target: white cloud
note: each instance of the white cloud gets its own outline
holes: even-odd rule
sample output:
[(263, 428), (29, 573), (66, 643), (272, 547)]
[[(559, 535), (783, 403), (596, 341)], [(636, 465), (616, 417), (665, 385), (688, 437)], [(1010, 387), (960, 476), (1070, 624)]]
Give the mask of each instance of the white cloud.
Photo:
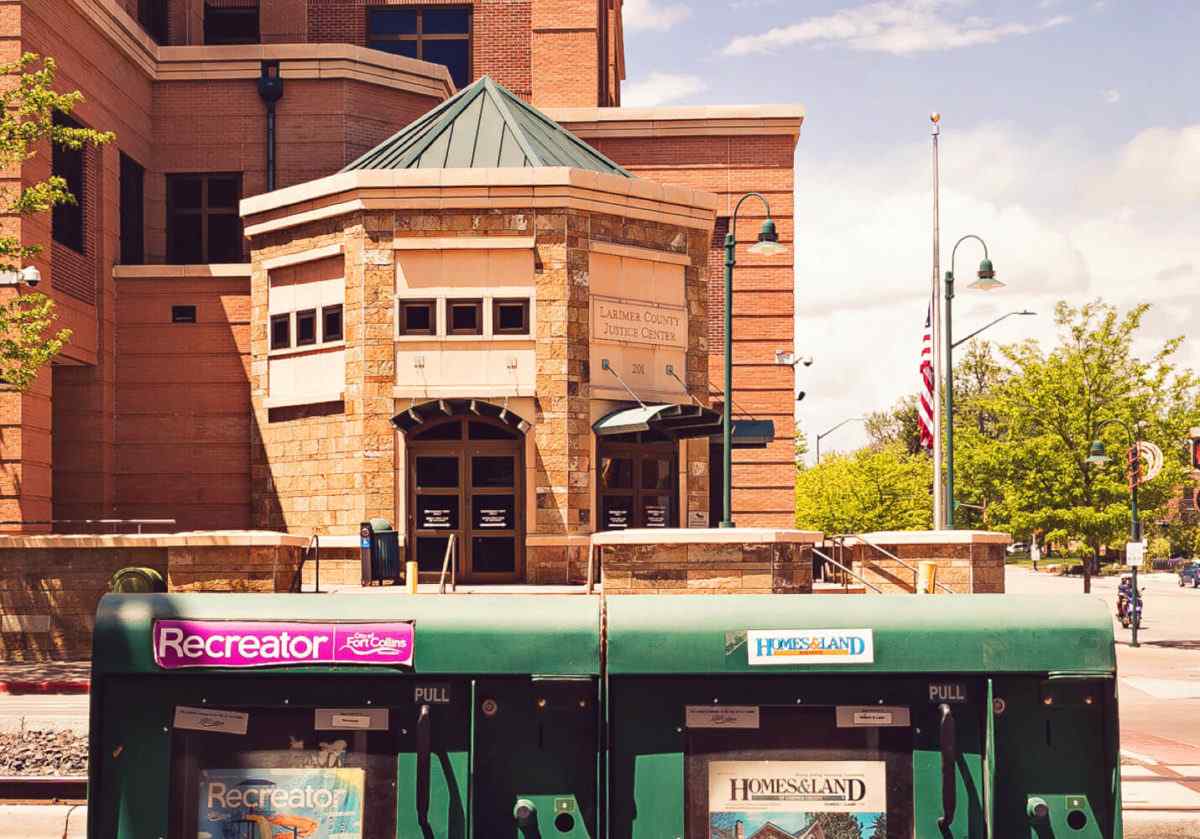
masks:
[(626, 82), (622, 87), (621, 105), (631, 107), (651, 107), (675, 102), (706, 90), (706, 85), (699, 77), (691, 75), (652, 72), (648, 78)]
[(1115, 104), (1121, 100), (1121, 93), (1118, 89), (1112, 88), (1104, 91), (1103, 95), (1105, 101), (1109, 104)]
[(961, 0), (884, 0), (841, 10), (829, 15), (811, 17), (792, 25), (773, 28), (760, 34), (737, 37), (730, 41), (722, 51), (727, 55), (742, 55), (775, 51), (782, 48), (805, 44), (821, 46), (838, 45), (856, 50), (905, 55), (922, 52), (939, 51), (994, 43), (1008, 37), (1027, 35), (1069, 23), (1071, 17), (1058, 15), (1034, 22), (998, 22), (988, 18), (963, 14)]
[(630, 30), (647, 30), (666, 31), (690, 17), (692, 9), (681, 3), (663, 4), (658, 0), (624, 0), (622, 22), (624, 28)]
[[(946, 271), (955, 240), (969, 232), (984, 237), (1004, 288), (985, 293), (960, 288), (955, 299), (954, 330), (960, 336), (1011, 310), (1030, 308), (1038, 318), (1011, 318), (985, 333), (989, 340), (1005, 343), (1036, 337), (1049, 347), (1057, 341), (1052, 308), (1060, 298), (1078, 304), (1098, 296), (1123, 308), (1146, 300), (1153, 304), (1138, 350), (1144, 353), (1166, 338), (1188, 333), (1178, 361), (1200, 370), (1197, 313), (1200, 309), (1200, 242), (1193, 233), (1200, 227), (1200, 124), (1179, 128), (1149, 128), (1110, 153), (1096, 153), (1088, 139), (1066, 135), (1042, 137), (1016, 126), (994, 125), (967, 132), (942, 133), (941, 268)], [(798, 387), (809, 393), (796, 411), (810, 437), (847, 417), (885, 408), (918, 388), (917, 358), (931, 281), (931, 212), (929, 146), (927, 140), (864, 155), (846, 153), (831, 159), (806, 159), (801, 139), (796, 180), (796, 349), (816, 356), (815, 366), (798, 372)], [(821, 448), (850, 449), (866, 441), (861, 425), (851, 424)], [(958, 250), (958, 277), (969, 277), (982, 255), (977, 244), (968, 241)]]

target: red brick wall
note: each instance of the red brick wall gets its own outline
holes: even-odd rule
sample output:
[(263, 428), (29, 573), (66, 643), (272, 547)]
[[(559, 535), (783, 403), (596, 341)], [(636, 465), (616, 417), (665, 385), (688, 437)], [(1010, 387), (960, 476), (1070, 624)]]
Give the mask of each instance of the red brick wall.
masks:
[(775, 350), (792, 350), (794, 329), (793, 252), (793, 189), (794, 141), (790, 136), (764, 136), (633, 138), (589, 138), (591, 144), (642, 178), (714, 192), (722, 198), (708, 262), (709, 304), (709, 377), (711, 389), (719, 394), (723, 387), (724, 218), (729, 217), (739, 196), (754, 190), (766, 195), (782, 242), (790, 250), (781, 257), (762, 258), (745, 251), (755, 240), (765, 216), (761, 202), (749, 198), (738, 213), (733, 321), (734, 349), (734, 416), (773, 420), (775, 425), (776, 441), (765, 449), (738, 450), (734, 452), (733, 511), (739, 525), (792, 526), (794, 519), (794, 377), (791, 369), (773, 364)]
[[(230, 277), (174, 276), (118, 279), (117, 329), (116, 512), (120, 518), (176, 518), (180, 529), (247, 528), (250, 524), (249, 276)], [(172, 305), (196, 305), (197, 323), (172, 324)]]
[(307, 41), (312, 42), (338, 42), (366, 46), (367, 8), (385, 6), (471, 6), (473, 10), (472, 23), (472, 58), (473, 80), (487, 74), (526, 99), (532, 95), (531, 68), (531, 11), (533, 0), (309, 0)]

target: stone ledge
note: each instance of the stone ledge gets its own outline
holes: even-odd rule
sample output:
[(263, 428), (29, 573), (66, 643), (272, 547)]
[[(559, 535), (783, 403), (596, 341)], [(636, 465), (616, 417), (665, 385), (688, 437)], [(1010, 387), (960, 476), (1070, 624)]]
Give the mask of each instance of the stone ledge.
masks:
[(1008, 544), (1012, 541), (1008, 534), (987, 531), (967, 530), (927, 530), (925, 531), (893, 531), (866, 533), (845, 538), (846, 544), (862, 544), (884, 546), (901, 544), (906, 545), (987, 544)]
[(766, 528), (680, 528), (658, 529), (643, 528), (595, 533), (591, 538), (591, 544), (597, 546), (622, 545), (737, 544), (748, 546), (784, 543), (817, 544), (823, 540), (821, 532)]
[(0, 550), (9, 549), (150, 548), (203, 547), (269, 547), (274, 546), (307, 547), (310, 537), (270, 531), (196, 531), (165, 534), (60, 534), (0, 535)]

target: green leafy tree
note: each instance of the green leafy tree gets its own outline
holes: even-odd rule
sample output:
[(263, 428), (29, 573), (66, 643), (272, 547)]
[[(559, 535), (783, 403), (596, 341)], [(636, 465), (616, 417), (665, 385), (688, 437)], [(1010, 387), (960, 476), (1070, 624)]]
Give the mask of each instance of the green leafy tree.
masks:
[(809, 450), (807, 435), (803, 429), (799, 419), (795, 423), (794, 450), (794, 460), (797, 470), (803, 470), (806, 466), (806, 457)]
[(857, 533), (887, 530), (927, 529), (932, 525), (931, 464), (928, 456), (909, 454), (898, 442), (879, 447), (870, 446), (848, 455), (834, 454), (822, 459), (820, 464), (798, 472), (796, 490), (796, 523), (798, 527), (832, 533)]
[[(70, 114), (83, 96), (78, 92), (59, 93), (53, 89), (56, 67), (53, 59), (26, 52), (13, 64), (0, 66), (0, 72), (8, 77), (0, 92), (3, 111), (0, 115), (0, 169), (17, 172), (25, 161), (36, 155), (45, 142), (74, 150), (111, 141), (113, 134), (56, 123), (55, 114)], [(50, 333), (56, 318), (53, 300), (41, 293), (12, 294), (0, 303), (0, 380), (21, 392), (31, 387), (40, 369), (59, 352), (71, 335), (68, 329)], [(27, 185), (8, 197), (8, 213), (22, 218), (49, 211), (58, 204), (77, 203), (64, 178), (55, 176)], [(13, 271), (40, 252), (40, 246), (24, 244), (18, 235), (0, 235), (0, 271)]]
[[(1060, 302), (1054, 313), (1062, 344), (1048, 353), (1034, 340), (1000, 349), (1008, 373), (979, 398), (979, 409), (989, 415), (983, 434), (973, 425), (956, 426), (956, 473), (959, 499), (983, 499), (985, 524), (1023, 537), (1040, 530), (1048, 543), (1087, 545), (1089, 558), (1084, 564), (1085, 590), (1090, 590), (1090, 574), (1101, 547), (1122, 542), (1129, 536), (1129, 490), (1124, 461), (1129, 442), (1122, 427), (1101, 425), (1110, 417), (1139, 428), (1138, 436), (1161, 447), (1166, 461), (1161, 475), (1138, 490), (1144, 521), (1159, 515), (1185, 476), (1186, 460), (1182, 442), (1198, 414), (1198, 382), (1192, 371), (1179, 368), (1174, 358), (1182, 339), (1166, 340), (1145, 360), (1132, 348), (1149, 306), (1141, 304), (1124, 313), (1098, 300), (1075, 307)], [(1114, 461), (1102, 467), (1086, 463), (1091, 440), (1101, 438)]]
[(877, 448), (899, 445), (908, 453), (914, 455), (921, 452), (921, 439), (918, 415), (918, 398), (915, 394), (904, 397), (888, 410), (869, 413), (866, 418), (865, 427), (871, 445)]

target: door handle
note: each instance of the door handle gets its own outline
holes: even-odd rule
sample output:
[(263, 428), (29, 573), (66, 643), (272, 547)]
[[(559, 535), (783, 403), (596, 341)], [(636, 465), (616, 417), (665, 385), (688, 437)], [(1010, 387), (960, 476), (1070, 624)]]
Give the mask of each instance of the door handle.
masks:
[(944, 703), (939, 706), (939, 738), (941, 755), (942, 799), (943, 816), (938, 819), (938, 826), (943, 832), (947, 831), (954, 819), (956, 808), (956, 782), (955, 769), (958, 758), (956, 740), (956, 724), (950, 705)]
[(420, 824), (427, 824), (430, 799), (431, 745), (431, 710), (429, 704), (422, 704), (419, 710), (416, 726), (416, 758), (417, 768), (416, 791), (416, 812)]

